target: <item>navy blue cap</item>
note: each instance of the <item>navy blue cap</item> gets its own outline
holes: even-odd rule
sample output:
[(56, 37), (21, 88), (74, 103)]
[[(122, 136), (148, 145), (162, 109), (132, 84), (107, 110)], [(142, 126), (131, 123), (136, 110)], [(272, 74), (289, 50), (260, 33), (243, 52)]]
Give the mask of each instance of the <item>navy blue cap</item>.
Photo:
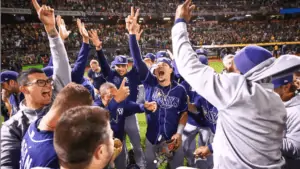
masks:
[(196, 50), (197, 55), (203, 55), (207, 56), (208, 54), (207, 50), (203, 49), (205, 48), (201, 48)]
[(245, 74), (250, 70), (261, 63), (273, 57), (271, 52), (259, 46), (249, 45), (240, 50), (235, 56), (234, 58), (234, 62), (238, 70), (243, 74)]
[(19, 74), (17, 72), (13, 71), (3, 71), (5, 72), (1, 72), (1, 83), (8, 82), (6, 81), (13, 80), (17, 80)]
[(172, 64), (170, 59), (163, 57), (158, 59), (157, 60), (157, 64), (161, 62), (163, 62), (167, 64), (172, 68)]
[(117, 65), (121, 65), (121, 64), (125, 65), (128, 64), (128, 60), (126, 56), (120, 55), (118, 56), (116, 56), (114, 60), (114, 64)]
[(43, 70), (47, 77), (52, 77), (53, 73), (53, 66), (48, 66), (42, 69)]
[(156, 57), (153, 53), (147, 53), (144, 57), (144, 58), (148, 58), (152, 61), (155, 61)]
[(276, 79), (272, 81), (273, 84), (275, 89), (282, 86), (287, 84), (293, 82), (293, 76), (292, 74), (287, 76), (286, 76)]
[(160, 51), (156, 53), (156, 59), (158, 59), (164, 57), (168, 58), (169, 55), (168, 54), (166, 51)]
[(206, 56), (204, 55), (198, 55), (199, 61), (203, 64), (208, 65), (208, 60)]

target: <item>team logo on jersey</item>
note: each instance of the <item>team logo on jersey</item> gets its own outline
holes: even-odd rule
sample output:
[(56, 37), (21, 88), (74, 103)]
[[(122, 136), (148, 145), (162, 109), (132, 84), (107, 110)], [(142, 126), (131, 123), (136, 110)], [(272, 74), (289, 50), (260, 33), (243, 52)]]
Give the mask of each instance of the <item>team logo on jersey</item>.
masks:
[(118, 108), (116, 112), (116, 116), (114, 119), (111, 115), (111, 121), (115, 123), (118, 123), (119, 121), (119, 116), (122, 116), (124, 112), (124, 109), (122, 108)]
[(116, 84), (120, 84), (121, 83), (121, 79), (119, 77), (115, 76), (113, 79), (113, 83)]
[(154, 93), (152, 95), (152, 100), (157, 102), (158, 105), (162, 108), (168, 109), (173, 108), (177, 108), (179, 105), (180, 99), (178, 97), (166, 95), (164, 93), (161, 89), (157, 88), (155, 88)]
[(100, 77), (101, 75), (101, 73), (96, 72), (95, 75), (95, 77)]
[(122, 108), (118, 108), (117, 111), (118, 115), (123, 115), (123, 113), (124, 109)]
[(218, 113), (215, 111), (208, 110), (207, 112), (207, 109), (203, 108), (204, 115), (205, 119), (209, 121), (211, 123), (216, 124), (216, 122), (218, 118)]

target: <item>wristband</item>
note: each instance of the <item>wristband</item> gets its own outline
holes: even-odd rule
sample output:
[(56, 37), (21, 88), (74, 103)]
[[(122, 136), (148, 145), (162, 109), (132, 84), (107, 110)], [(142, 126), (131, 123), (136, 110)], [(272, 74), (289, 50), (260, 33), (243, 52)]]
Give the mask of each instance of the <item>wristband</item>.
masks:
[(181, 124), (179, 124), (177, 130), (177, 134), (181, 134), (182, 136), (183, 132), (185, 126)]

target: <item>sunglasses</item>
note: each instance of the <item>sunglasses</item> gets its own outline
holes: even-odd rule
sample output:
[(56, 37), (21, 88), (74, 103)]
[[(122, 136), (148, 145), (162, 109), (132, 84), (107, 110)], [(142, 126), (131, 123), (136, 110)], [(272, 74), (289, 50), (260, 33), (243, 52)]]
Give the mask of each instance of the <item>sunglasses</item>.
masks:
[(46, 80), (43, 80), (39, 79), (32, 82), (26, 83), (26, 85), (32, 85), (37, 84), (37, 86), (42, 87), (44, 87), (49, 84), (52, 85), (53, 85), (53, 80), (54, 79), (50, 78)]

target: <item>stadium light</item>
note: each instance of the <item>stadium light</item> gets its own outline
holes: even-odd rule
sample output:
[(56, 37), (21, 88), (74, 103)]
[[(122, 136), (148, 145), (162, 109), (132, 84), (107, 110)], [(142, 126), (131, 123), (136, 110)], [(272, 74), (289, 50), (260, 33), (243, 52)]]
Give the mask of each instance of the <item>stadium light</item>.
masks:
[(170, 17), (166, 17), (162, 19), (166, 21), (168, 21), (172, 19)]
[(104, 18), (100, 18), (100, 20), (104, 20)]
[(248, 17), (251, 17), (251, 14), (247, 14), (244, 16)]
[(144, 18), (139, 18), (139, 20), (144, 20)]

